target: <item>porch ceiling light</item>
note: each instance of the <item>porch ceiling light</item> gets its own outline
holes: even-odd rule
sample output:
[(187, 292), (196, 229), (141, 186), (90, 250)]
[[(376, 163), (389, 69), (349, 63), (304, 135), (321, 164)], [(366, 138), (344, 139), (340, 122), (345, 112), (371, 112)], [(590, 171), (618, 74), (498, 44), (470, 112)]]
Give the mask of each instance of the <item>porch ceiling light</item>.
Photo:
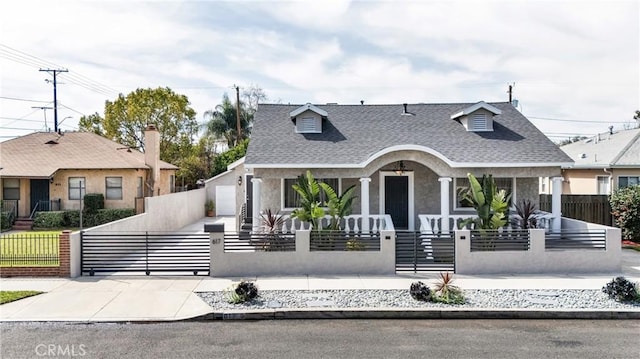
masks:
[(402, 175), (407, 170), (403, 162), (404, 161), (399, 161), (396, 163), (396, 167), (394, 168), (394, 172), (398, 175)]

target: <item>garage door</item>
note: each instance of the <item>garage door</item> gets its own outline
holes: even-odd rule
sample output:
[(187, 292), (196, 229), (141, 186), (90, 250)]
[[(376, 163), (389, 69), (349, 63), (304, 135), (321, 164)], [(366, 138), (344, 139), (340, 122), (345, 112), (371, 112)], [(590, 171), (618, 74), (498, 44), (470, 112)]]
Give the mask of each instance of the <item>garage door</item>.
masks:
[(235, 202), (236, 196), (235, 190), (235, 186), (216, 186), (216, 215), (220, 216), (223, 215), (235, 215), (235, 210), (236, 206)]

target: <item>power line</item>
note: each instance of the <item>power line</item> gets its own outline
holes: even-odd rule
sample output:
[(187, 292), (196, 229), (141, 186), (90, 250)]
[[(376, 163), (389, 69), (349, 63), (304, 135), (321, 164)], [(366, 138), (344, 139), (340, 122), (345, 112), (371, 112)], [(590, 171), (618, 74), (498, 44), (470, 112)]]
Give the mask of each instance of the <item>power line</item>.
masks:
[(526, 117), (530, 119), (543, 120), (553, 121), (564, 122), (572, 122), (583, 123), (604, 124), (602, 123), (609, 124), (625, 124), (629, 123), (629, 121), (625, 122), (615, 122), (607, 121), (606, 123), (601, 121), (596, 121), (578, 120), (560, 119), (543, 117), (527, 116)]
[[(64, 67), (54, 63), (26, 53), (0, 43), (0, 56), (12, 61), (33, 67), (42, 68), (62, 68)], [(65, 81), (84, 88), (88, 90), (108, 96), (112, 96), (119, 93), (118, 91), (108, 86), (75, 72), (64, 77)]]
[(51, 101), (34, 100), (30, 99), (18, 98), (12, 97), (0, 96), (0, 99), (12, 100), (16, 101), (33, 102), (39, 102), (44, 103), (49, 102)]

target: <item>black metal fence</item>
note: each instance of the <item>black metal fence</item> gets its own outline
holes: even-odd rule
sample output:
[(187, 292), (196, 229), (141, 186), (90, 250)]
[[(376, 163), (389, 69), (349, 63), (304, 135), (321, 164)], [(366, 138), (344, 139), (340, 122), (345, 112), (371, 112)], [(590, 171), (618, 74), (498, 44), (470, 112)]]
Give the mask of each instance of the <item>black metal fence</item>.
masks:
[(430, 233), (424, 233), (417, 231), (396, 231), (396, 272), (428, 272), (455, 271), (455, 248), (454, 231), (444, 234), (438, 233), (434, 234)]
[(20, 233), (7, 235), (0, 237), (0, 267), (21, 267), (44, 266), (59, 266), (59, 234), (45, 234)]
[(471, 252), (484, 251), (528, 251), (530, 247), (530, 236), (528, 230), (506, 230), (502, 231), (492, 230), (475, 230), (471, 232), (471, 237), (470, 248)]
[(177, 233), (153, 233), (149, 232), (135, 233), (93, 233), (81, 232), (81, 252), (82, 272), (91, 275), (98, 273), (131, 272), (140, 272), (149, 275), (155, 272), (166, 272), (202, 274), (209, 275), (210, 261), (210, 246), (208, 234)]
[(319, 231), (310, 231), (310, 251), (380, 251), (380, 233), (366, 233), (354, 232), (334, 231), (323, 230)]
[(578, 250), (606, 250), (606, 230), (602, 230), (574, 231), (566, 230), (555, 232), (547, 233), (545, 237), (545, 250)]
[(246, 232), (226, 232), (224, 235), (224, 252), (254, 252), (258, 251), (281, 252), (296, 251), (295, 235), (290, 233), (253, 234)]

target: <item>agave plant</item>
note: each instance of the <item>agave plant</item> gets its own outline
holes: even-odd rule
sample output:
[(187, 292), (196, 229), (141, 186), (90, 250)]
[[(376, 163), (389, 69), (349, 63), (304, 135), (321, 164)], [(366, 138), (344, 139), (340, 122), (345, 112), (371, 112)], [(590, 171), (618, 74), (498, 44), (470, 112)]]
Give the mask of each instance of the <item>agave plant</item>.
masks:
[(469, 173), (468, 177), (470, 185), (468, 189), (462, 191), (461, 193), (463, 200), (472, 203), (478, 214), (478, 218), (469, 218), (459, 223), (459, 228), (463, 228), (472, 222), (475, 226), (475, 229), (497, 229), (506, 225), (508, 220), (507, 214), (510, 195), (507, 195), (505, 190), (498, 190), (492, 175), (483, 175), (481, 182), (473, 175)]
[(302, 221), (311, 223), (313, 229), (318, 230), (320, 229), (319, 222), (320, 218), (324, 217), (325, 213), (324, 209), (321, 207), (320, 196), (320, 186), (308, 169), (306, 176), (302, 175), (298, 177), (297, 183), (291, 187), (300, 195), (300, 207), (292, 211), (291, 217), (296, 218)]
[(258, 289), (256, 285), (252, 282), (248, 281), (242, 281), (229, 287), (226, 291), (228, 298), (228, 302), (233, 304), (237, 304), (242, 303), (253, 300), (254, 298), (258, 296)]

